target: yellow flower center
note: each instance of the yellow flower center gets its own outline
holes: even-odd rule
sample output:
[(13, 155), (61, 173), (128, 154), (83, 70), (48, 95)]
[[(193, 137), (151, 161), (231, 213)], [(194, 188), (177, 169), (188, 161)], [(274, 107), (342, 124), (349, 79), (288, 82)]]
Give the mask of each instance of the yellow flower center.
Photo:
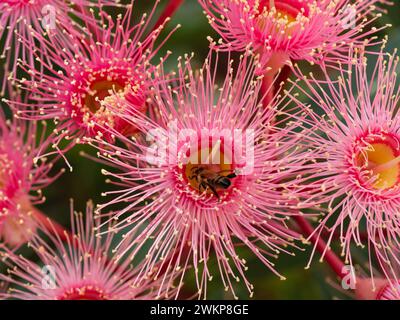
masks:
[(400, 157), (399, 150), (396, 150), (390, 143), (382, 142), (377, 142), (375, 143), (371, 143), (369, 148), (365, 152), (361, 152), (357, 157), (357, 165), (365, 170), (366, 178), (370, 183), (371, 186), (376, 189), (388, 189), (394, 187), (399, 184), (400, 172)]
[[(280, 32), (286, 36), (291, 36), (292, 32), (297, 25), (299, 21), (297, 17), (301, 12), (297, 9), (284, 2), (280, 1), (261, 0), (258, 6), (257, 24), (260, 29), (267, 32), (271, 32), (270, 27), (274, 28), (276, 32)], [(272, 26), (271, 22), (267, 28), (267, 22), (273, 20)]]

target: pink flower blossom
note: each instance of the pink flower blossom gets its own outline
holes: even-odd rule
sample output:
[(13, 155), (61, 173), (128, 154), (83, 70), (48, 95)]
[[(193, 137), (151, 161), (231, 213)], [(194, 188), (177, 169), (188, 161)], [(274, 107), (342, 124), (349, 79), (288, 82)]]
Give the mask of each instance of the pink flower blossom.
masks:
[(42, 193), (42, 189), (53, 182), (61, 173), (61, 171), (50, 178), (49, 174), (55, 159), (48, 159), (44, 158), (37, 160), (41, 153), (47, 149), (52, 141), (51, 138), (47, 139), (39, 133), (46, 130), (45, 125), (39, 132), (39, 125), (35, 122), (27, 122), (15, 119), (11, 120), (6, 120), (5, 116), (1, 110), (0, 115), (0, 240), (12, 247), (18, 247), (30, 239), (30, 234), (27, 230), (35, 230), (35, 221), (34, 216), (35, 212), (34, 205), (42, 203), (45, 199)]
[[(74, 1), (75, 5), (63, 0), (5, 0), (0, 2), (0, 39), (2, 39), (2, 45), (0, 48), (1, 59), (5, 58), (5, 71), (12, 72), (13, 76), (16, 77), (17, 63), (19, 58), (24, 60), (31, 70), (35, 68), (35, 52), (38, 48), (31, 30), (40, 33), (51, 35), (61, 31), (61, 25), (70, 24), (70, 14), (80, 17), (83, 12), (75, 9), (79, 6), (85, 6), (94, 5), (88, 0), (82, 0)], [(2, 88), (6, 89), (7, 72), (2, 80)], [(46, 53), (45, 48), (41, 48), (42, 53), (41, 57), (45, 59)], [(26, 44), (22, 44), (25, 40)]]
[[(336, 234), (338, 235), (345, 262), (352, 265), (352, 246), (368, 247), (371, 260), (376, 257), (387, 279), (397, 281), (395, 269), (400, 263), (399, 254), (400, 220), (398, 214), (400, 207), (400, 121), (398, 114), (398, 106), (400, 98), (400, 89), (396, 81), (396, 70), (398, 63), (398, 57), (382, 53), (370, 57), (363, 52), (351, 51), (349, 55), (349, 68), (343, 68), (337, 79), (331, 79), (325, 71), (326, 80), (316, 82), (311, 74), (311, 80), (299, 82), (307, 84), (304, 89), (297, 83), (298, 89), (308, 98), (311, 104), (316, 106), (315, 112), (310, 113), (310, 121), (305, 121), (304, 142), (315, 153), (309, 164), (304, 167), (302, 189), (309, 191), (309, 196), (299, 203), (299, 207), (319, 205), (323, 214), (315, 232), (319, 236), (324, 232), (329, 231), (328, 246)], [(373, 65), (372, 75), (368, 76), (367, 69)], [(295, 103), (302, 104), (297, 98), (290, 94)], [(302, 106), (305, 111), (309, 109), (308, 103)]]
[(355, 297), (360, 300), (400, 300), (400, 283), (394, 283), (382, 277), (374, 279), (368, 278), (358, 278), (355, 291)]
[(135, 127), (114, 116), (101, 102), (114, 92), (122, 96), (129, 90), (132, 106), (144, 112), (146, 108), (147, 93), (153, 67), (150, 62), (164, 42), (168, 39), (168, 35), (158, 47), (154, 46), (163, 25), (147, 34), (155, 6), (148, 18), (145, 13), (138, 24), (131, 26), (131, 22), (133, 15), (133, 3), (120, 15), (115, 20), (100, 7), (99, 12), (99, 19), (98, 26), (92, 23), (95, 17), (92, 10), (93, 17), (85, 22), (84, 32), (78, 37), (70, 29), (74, 26), (69, 25), (64, 29), (62, 35), (58, 34), (51, 38), (51, 42), (37, 33), (36, 38), (47, 50), (51, 64), (41, 61), (49, 73), (44, 75), (39, 71), (30, 69), (25, 63), (22, 67), (31, 75), (32, 80), (22, 79), (19, 83), (24, 89), (32, 94), (32, 98), (36, 108), (27, 108), (22, 104), (10, 102), (19, 117), (30, 119), (50, 119), (56, 122), (60, 140), (64, 138), (78, 142), (84, 137), (92, 137), (98, 134), (103, 135), (99, 128), (106, 123), (125, 134), (131, 134), (136, 131)]
[[(371, 38), (379, 29), (371, 25), (381, 14), (374, 14), (376, 4), (387, 4), (391, 2), (384, 0), (289, 0), (200, 0), (212, 27), (216, 30), (225, 42), (220, 49), (242, 51), (250, 44), (253, 50), (262, 54), (264, 62), (268, 61), (271, 67), (284, 65), (288, 59), (301, 60), (307, 60), (313, 63), (324, 61), (328, 63), (335, 63), (339, 60), (346, 61), (347, 53), (350, 46), (363, 44), (365, 39)], [(370, 45), (376, 42), (375, 39), (370, 41)]]
[(113, 235), (109, 234), (104, 237), (98, 237), (96, 233), (100, 223), (100, 217), (93, 214), (93, 205), (88, 202), (85, 219), (82, 213), (71, 210), (71, 222), (72, 234), (65, 232), (65, 239), (61, 239), (51, 221), (47, 227), (42, 226), (38, 227), (44, 236), (34, 235), (30, 242), (30, 246), (40, 259), (39, 263), (32, 262), (21, 255), (17, 255), (4, 248), (0, 253), (5, 264), (9, 267), (7, 275), (1, 274), (0, 278), (11, 283), (7, 293), (0, 295), (8, 299), (37, 300), (120, 300), (168, 298), (169, 287), (158, 280), (154, 280), (151, 273), (144, 275), (142, 286), (136, 286), (135, 282), (139, 272), (139, 267), (133, 268), (129, 259), (121, 259), (117, 260), (112, 248)]
[[(111, 177), (118, 187), (116, 191), (104, 193), (114, 198), (98, 209), (117, 204), (121, 209), (111, 217), (117, 222), (112, 230), (126, 233), (120, 247), (121, 252), (133, 248), (132, 257), (144, 249), (146, 244), (150, 244), (143, 267), (143, 272), (149, 271), (158, 260), (164, 261), (167, 253), (174, 252), (178, 258), (174, 263), (163, 263), (173, 272), (184, 270), (193, 265), (199, 297), (207, 295), (208, 282), (213, 278), (210, 259), (215, 255), (220, 276), (226, 291), (231, 291), (236, 299), (234, 282), (238, 282), (242, 279), (249, 292), (253, 295), (253, 286), (246, 278), (247, 263), (237, 250), (238, 245), (246, 245), (273, 273), (284, 279), (275, 269), (273, 260), (282, 252), (293, 254), (290, 248), (293, 238), (297, 236), (286, 224), (290, 216), (295, 214), (296, 196), (291, 187), (305, 159), (297, 157), (295, 123), (277, 120), (275, 128), (272, 124), (277, 113), (274, 104), (266, 109), (258, 97), (262, 77), (255, 78), (256, 62), (246, 54), (241, 60), (235, 73), (230, 58), (222, 86), (218, 86), (215, 75), (218, 67), (219, 55), (210, 54), (201, 70), (192, 70), (189, 57), (180, 60), (176, 86), (170, 86), (165, 82), (155, 83), (153, 103), (157, 121), (139, 112), (121, 114), (128, 123), (136, 123), (141, 132), (148, 133), (147, 140), (139, 136), (134, 139), (126, 138), (114, 130), (110, 130), (122, 143), (113, 144), (102, 141), (98, 142), (99, 155), (116, 169), (112, 172), (104, 170), (105, 175)], [(112, 107), (117, 110), (135, 110), (123, 106), (127, 101), (115, 98)], [(254, 141), (247, 137), (248, 132), (254, 132)], [(235, 137), (235, 130), (242, 132), (243, 136)], [(167, 154), (158, 153), (165, 145)], [(175, 132), (179, 137), (176, 141), (173, 136)], [(164, 76), (160, 68), (160, 77)]]

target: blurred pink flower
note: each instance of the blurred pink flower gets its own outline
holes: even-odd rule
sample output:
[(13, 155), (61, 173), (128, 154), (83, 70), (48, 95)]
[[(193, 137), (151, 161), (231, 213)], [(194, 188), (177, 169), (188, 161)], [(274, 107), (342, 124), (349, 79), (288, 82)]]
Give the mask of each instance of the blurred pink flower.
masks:
[(100, 128), (106, 123), (124, 134), (132, 134), (137, 129), (114, 116), (102, 103), (112, 92), (123, 96), (129, 89), (131, 102), (131, 106), (144, 112), (146, 108), (147, 91), (153, 67), (149, 62), (158, 52), (163, 43), (168, 39), (169, 35), (156, 47), (154, 46), (163, 25), (154, 30), (149, 32), (150, 22), (155, 10), (155, 5), (150, 15), (144, 14), (137, 25), (131, 26), (133, 2), (125, 11), (114, 19), (101, 8), (99, 8), (100, 21), (96, 24), (92, 23), (95, 16), (92, 10), (93, 18), (84, 21), (85, 25), (84, 32), (79, 36), (72, 32), (73, 26), (67, 25), (61, 34), (54, 35), (50, 41), (36, 33), (37, 39), (47, 51), (49, 63), (42, 61), (49, 73), (44, 75), (39, 71), (30, 69), (25, 63), (22, 67), (31, 75), (32, 80), (24, 80), (18, 81), (24, 89), (32, 94), (33, 103), (37, 107), (26, 109), (22, 103), (8, 102), (16, 110), (19, 117), (30, 119), (50, 119), (55, 121), (57, 125), (56, 129), (59, 134), (59, 140), (65, 138), (74, 142), (81, 142), (83, 137), (90, 137), (103, 134)]
[[(146, 244), (151, 243), (142, 270), (150, 270), (157, 261), (164, 261), (167, 253), (175, 252), (177, 258), (174, 263), (162, 263), (174, 272), (194, 267), (199, 297), (207, 295), (208, 282), (213, 278), (210, 260), (215, 254), (217, 268), (226, 291), (231, 291), (236, 299), (234, 282), (238, 282), (242, 279), (251, 296), (253, 292), (253, 286), (246, 278), (245, 272), (248, 268), (236, 247), (242, 245), (248, 247), (273, 273), (284, 279), (275, 269), (274, 262), (280, 252), (292, 253), (290, 248), (293, 238), (297, 236), (286, 224), (290, 216), (297, 213), (291, 206), (296, 206), (296, 196), (291, 187), (305, 159), (298, 157), (296, 127), (295, 123), (276, 120), (277, 127), (273, 126), (276, 110), (273, 104), (266, 109), (258, 97), (262, 79), (255, 77), (256, 62), (246, 54), (234, 73), (230, 56), (222, 86), (218, 86), (216, 78), (219, 57), (210, 53), (201, 70), (192, 70), (189, 57), (179, 61), (176, 86), (171, 86), (165, 82), (155, 83), (153, 100), (154, 112), (159, 118), (155, 120), (124, 105), (127, 101), (115, 99), (112, 106), (116, 110), (134, 110), (120, 115), (130, 123), (135, 123), (147, 137), (126, 138), (114, 130), (110, 130), (126, 147), (104, 141), (98, 143), (99, 155), (119, 172), (102, 171), (105, 175), (111, 177), (119, 189), (105, 193), (114, 198), (98, 209), (117, 204), (124, 207), (113, 215), (112, 219), (118, 221), (112, 230), (126, 233), (120, 247), (121, 251), (133, 249), (132, 257), (145, 248)], [(156, 143), (161, 150), (166, 145), (167, 156), (153, 159)], [(179, 137), (176, 141), (168, 134), (172, 129)], [(254, 132), (254, 141), (244, 134)], [(235, 137), (235, 129), (243, 133), (241, 137)]]
[[(398, 113), (400, 89), (396, 80), (396, 69), (398, 65), (398, 57), (384, 53), (368, 56), (363, 52), (349, 51), (349, 67), (341, 71), (337, 79), (333, 79), (324, 71), (326, 78), (322, 81), (316, 81), (311, 73), (311, 80), (297, 82), (296, 86), (309, 101), (305, 105), (290, 93), (291, 98), (306, 111), (312, 106), (316, 106), (308, 121), (303, 121), (306, 127), (304, 133), (304, 144), (316, 153), (304, 167), (302, 186), (310, 195), (300, 202), (299, 207), (316, 205), (320, 206), (323, 215), (315, 232), (319, 235), (327, 230), (329, 234), (328, 245), (338, 233), (345, 262), (353, 265), (351, 245), (365, 247), (363, 236), (367, 236), (367, 242), (370, 258), (375, 255), (387, 279), (393, 279), (397, 283), (395, 267), (400, 265), (399, 254), (400, 221), (398, 213), (400, 208), (400, 120)], [(373, 65), (373, 72), (368, 74), (367, 68)], [(368, 234), (363, 234), (364, 228)]]
[(45, 125), (39, 130), (39, 125), (35, 122), (27, 122), (19, 120), (6, 120), (5, 116), (1, 110), (0, 115), (0, 240), (12, 247), (18, 247), (30, 239), (31, 233), (35, 231), (34, 204), (42, 203), (45, 199), (42, 193), (42, 189), (53, 182), (63, 172), (61, 171), (50, 178), (49, 173), (53, 166), (55, 159), (50, 160), (45, 158), (37, 160), (42, 151), (46, 151), (52, 141), (51, 138), (45, 140), (44, 133), (46, 129)]
[[(81, 212), (74, 212), (71, 207), (71, 222), (72, 234), (66, 232), (63, 240), (57, 232), (50, 221), (47, 227), (41, 226), (39, 228), (43, 235), (34, 234), (30, 242), (30, 246), (39, 258), (39, 263), (32, 262), (21, 255), (17, 255), (4, 248), (0, 252), (4, 263), (9, 267), (7, 275), (1, 273), (0, 278), (10, 283), (10, 287), (5, 295), (0, 293), (0, 297), (11, 299), (34, 300), (120, 300), (168, 298), (168, 290), (176, 290), (167, 287), (159, 280), (154, 280), (151, 272), (143, 276), (144, 283), (140, 286), (134, 285), (139, 272), (139, 267), (133, 268), (129, 259), (123, 259), (117, 260), (112, 247), (114, 237), (111, 233), (104, 237), (95, 235), (100, 224), (100, 217), (93, 214), (93, 205), (88, 202), (85, 219)], [(13, 289), (14, 284), (19, 289)]]
[[(35, 69), (35, 56), (34, 52), (38, 49), (32, 30), (36, 32), (50, 36), (61, 31), (61, 25), (70, 24), (71, 19), (70, 14), (80, 17), (83, 12), (76, 10), (77, 6), (85, 6), (94, 5), (90, 0), (76, 0), (73, 5), (67, 0), (4, 0), (0, 2), (0, 38), (2, 42), (0, 49), (1, 58), (5, 58), (5, 72), (2, 80), (2, 89), (6, 88), (5, 82), (8, 76), (8, 72), (12, 72), (12, 77), (16, 76), (17, 65), (18, 59), (22, 59), (27, 66), (31, 69)], [(46, 59), (46, 49), (42, 46), (40, 58)], [(104, 4), (109, 3), (107, 0)]]
[(347, 53), (350, 46), (364, 44), (364, 40), (370, 38), (370, 45), (377, 42), (371, 37), (381, 28), (372, 27), (372, 23), (382, 15), (374, 13), (376, 4), (389, 4), (391, 1), (381, 0), (358, 0), (354, 1), (346, 0), (274, 0), (199, 0), (207, 14), (210, 24), (220, 35), (224, 41), (220, 49), (241, 51), (249, 46), (256, 52), (261, 53), (263, 61), (273, 68), (281, 67), (288, 59), (299, 60), (307, 60), (314, 63), (332, 63), (336, 64), (338, 60), (346, 61)]

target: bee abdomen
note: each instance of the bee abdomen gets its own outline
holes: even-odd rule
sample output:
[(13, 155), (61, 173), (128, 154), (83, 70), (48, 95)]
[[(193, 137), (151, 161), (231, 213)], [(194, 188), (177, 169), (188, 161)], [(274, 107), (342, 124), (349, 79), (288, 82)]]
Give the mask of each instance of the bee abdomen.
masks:
[(225, 189), (228, 189), (226, 188), (230, 187), (231, 183), (230, 179), (226, 177), (221, 177), (223, 176), (219, 177), (218, 176), (216, 183), (219, 186)]

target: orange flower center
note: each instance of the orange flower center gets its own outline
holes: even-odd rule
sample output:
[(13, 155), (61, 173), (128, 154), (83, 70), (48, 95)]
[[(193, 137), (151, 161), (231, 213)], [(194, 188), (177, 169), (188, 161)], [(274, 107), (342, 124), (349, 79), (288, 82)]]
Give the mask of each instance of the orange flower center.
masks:
[[(115, 116), (117, 111), (126, 106), (119, 105), (115, 106), (114, 99), (124, 101), (129, 95), (129, 101), (139, 110), (145, 111), (146, 107), (143, 85), (140, 75), (135, 74), (129, 66), (117, 66), (112, 65), (104, 67), (88, 68), (80, 72), (77, 80), (73, 82), (69, 99), (71, 104), (71, 114), (81, 126), (82, 123), (92, 134), (101, 131), (101, 127), (106, 125), (115, 129), (124, 134), (130, 134), (136, 132), (136, 128), (120, 118)], [(110, 107), (117, 107), (115, 109)]]
[(121, 93), (124, 89), (124, 85), (121, 84), (116, 81), (108, 80), (100, 80), (94, 82), (91, 84), (89, 93), (84, 100), (84, 104), (93, 114), (97, 112), (101, 107), (101, 101), (102, 101), (113, 92)]

